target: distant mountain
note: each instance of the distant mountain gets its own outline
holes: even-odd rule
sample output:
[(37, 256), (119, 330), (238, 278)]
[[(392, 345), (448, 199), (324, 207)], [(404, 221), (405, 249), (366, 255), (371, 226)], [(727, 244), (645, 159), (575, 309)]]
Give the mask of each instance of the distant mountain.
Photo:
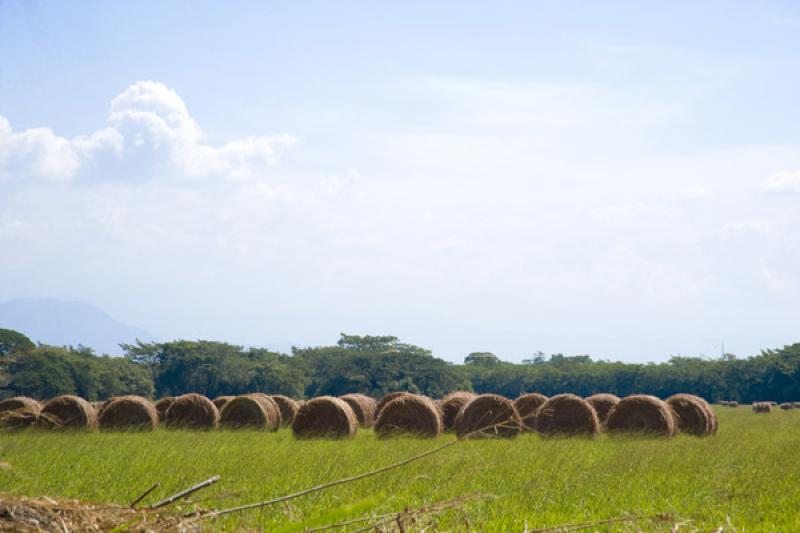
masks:
[(154, 341), (153, 336), (144, 330), (119, 322), (98, 308), (85, 303), (48, 299), (16, 299), (6, 302), (0, 302), (0, 328), (8, 328), (20, 331), (35, 341), (55, 345), (82, 345), (93, 348), (99, 354), (120, 355), (123, 351), (117, 346), (121, 343), (131, 343), (138, 339), (145, 341)]

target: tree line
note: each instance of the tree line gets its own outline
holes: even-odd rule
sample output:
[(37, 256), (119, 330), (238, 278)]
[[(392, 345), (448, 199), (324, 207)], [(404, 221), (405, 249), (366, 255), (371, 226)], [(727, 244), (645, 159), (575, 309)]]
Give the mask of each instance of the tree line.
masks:
[(390, 391), (403, 390), (439, 397), (456, 390), (497, 393), (513, 398), (524, 392), (538, 391), (549, 396), (567, 391), (583, 396), (606, 391), (622, 396), (641, 392), (663, 397), (679, 392), (695, 393), (712, 401), (800, 401), (800, 343), (766, 351), (742, 359), (730, 354), (715, 359), (676, 356), (663, 363), (629, 363), (595, 360), (588, 355), (536, 354), (520, 363), (508, 363), (487, 352), (470, 353), (460, 365), (436, 358), (429, 350), (401, 342), (394, 336), (362, 336), (342, 334), (336, 345), (293, 349), (290, 355), (259, 348), (238, 346), (222, 342), (181, 340), (123, 345), (124, 357), (97, 355), (90, 348), (36, 345), (17, 331), (0, 329), (0, 398), (17, 395), (48, 398), (62, 394), (76, 394), (94, 401), (128, 393), (161, 398), (195, 391), (210, 397), (260, 391), (300, 398), (358, 392), (378, 397)]

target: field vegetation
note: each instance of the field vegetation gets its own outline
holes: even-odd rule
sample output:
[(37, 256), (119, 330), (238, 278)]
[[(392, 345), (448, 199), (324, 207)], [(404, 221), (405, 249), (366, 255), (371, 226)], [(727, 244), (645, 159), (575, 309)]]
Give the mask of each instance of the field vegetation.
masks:
[[(639, 436), (583, 438), (543, 438), (530, 432), (511, 440), (482, 439), (458, 442), (444, 450), (394, 470), (261, 509), (241, 512), (202, 522), (210, 530), (264, 529), (272, 531), (301, 531), (351, 519), (445, 504), (452, 508), (420, 517), (411, 530), (531, 531), (568, 524), (594, 523), (591, 531), (668, 531), (680, 524), (680, 531), (795, 531), (800, 530), (800, 493), (796, 490), (797, 452), (800, 447), (800, 411), (794, 410), (757, 414), (746, 406), (735, 409), (718, 407), (719, 429), (715, 436), (700, 438), (684, 435), (668, 439)], [(455, 440), (451, 433), (435, 439), (395, 438), (379, 440), (371, 430), (360, 429), (356, 437), (348, 440), (295, 440), (288, 429), (272, 432), (242, 431), (176, 431), (161, 428), (147, 433), (46, 431), (37, 429), (0, 434), (0, 486), (5, 494), (70, 498), (126, 505), (156, 481), (161, 484), (145, 503), (149, 503), (218, 474), (222, 480), (182, 502), (180, 510), (221, 508), (264, 500), (388, 465)], [(357, 531), (371, 522), (360, 522), (338, 531)]]

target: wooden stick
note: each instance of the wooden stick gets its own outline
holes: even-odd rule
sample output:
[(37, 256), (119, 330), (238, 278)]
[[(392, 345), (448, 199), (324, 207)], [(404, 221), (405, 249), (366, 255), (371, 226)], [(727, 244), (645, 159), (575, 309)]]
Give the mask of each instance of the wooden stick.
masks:
[(189, 488), (182, 491), (156, 503), (150, 506), (150, 509), (156, 509), (170, 504), (197, 491), (213, 484), (219, 480), (221, 476), (217, 475), (213, 477)]
[(130, 503), (129, 507), (132, 509), (146, 497), (161, 484), (157, 482), (154, 484), (138, 497), (134, 501)]

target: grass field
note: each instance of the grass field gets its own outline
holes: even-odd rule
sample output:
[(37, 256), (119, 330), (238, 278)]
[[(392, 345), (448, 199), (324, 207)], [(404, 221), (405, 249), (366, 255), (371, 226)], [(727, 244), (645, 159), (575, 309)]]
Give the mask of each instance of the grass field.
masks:
[[(717, 436), (704, 439), (682, 436), (669, 440), (639, 438), (547, 439), (528, 434), (512, 441), (487, 440), (462, 442), (397, 470), (295, 499), (280, 505), (232, 515), (209, 522), (208, 529), (296, 531), (358, 517), (419, 507), (467, 495), (478, 498), (430, 518), (433, 530), (520, 531), (623, 517), (628, 520), (590, 527), (592, 531), (667, 530), (681, 522), (681, 531), (709, 531), (725, 525), (726, 531), (800, 531), (800, 410), (757, 415), (744, 406), (738, 409), (717, 408), (721, 425)], [(161, 430), (148, 434), (54, 433), (35, 431), (0, 435), (0, 491), (9, 494), (63, 497), (127, 504), (156, 481), (162, 483), (148, 503), (219, 473), (222, 481), (196, 494), (195, 501), (204, 508), (219, 508), (267, 499), (399, 461), (454, 439), (450, 435), (434, 441), (405, 438), (380, 441), (369, 431), (363, 431), (352, 441), (294, 441), (289, 430), (268, 434), (252, 432), (194, 432)]]

